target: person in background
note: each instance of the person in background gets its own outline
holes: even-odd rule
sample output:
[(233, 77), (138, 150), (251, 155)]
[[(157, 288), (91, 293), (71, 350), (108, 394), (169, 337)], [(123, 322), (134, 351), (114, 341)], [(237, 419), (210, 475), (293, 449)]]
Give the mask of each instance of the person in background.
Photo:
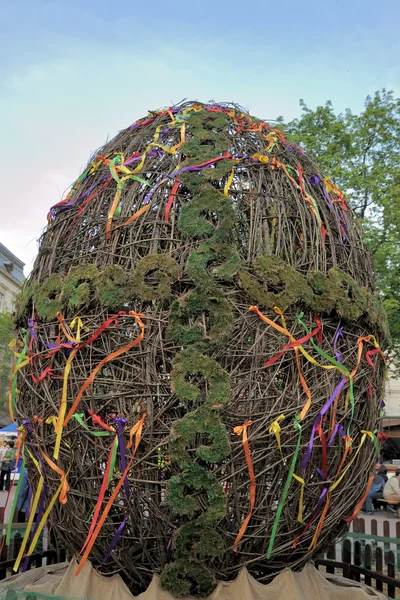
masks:
[(1, 444), (0, 447), (0, 463), (1, 463), (4, 457), (6, 452), (8, 449), (8, 445), (5, 439)]
[(0, 491), (3, 491), (4, 487), (6, 492), (10, 489), (11, 472), (12, 468), (15, 466), (16, 452), (13, 441), (9, 441), (7, 450), (2, 460), (1, 466), (0, 481)]
[(385, 486), (385, 482), (383, 478), (378, 474), (376, 474), (373, 480), (371, 487), (363, 505), (362, 510), (368, 514), (373, 514), (373, 501), (381, 497)]
[(387, 470), (386, 466), (382, 464), (379, 468), (378, 472), (378, 476), (379, 475), (384, 479), (385, 483), (385, 485), (388, 480), (387, 471)]
[(29, 490), (30, 488), (28, 476), (28, 470), (29, 469), (25, 468), (21, 476), (21, 481), (19, 485), (19, 490), (16, 507), (17, 513), (14, 517), (14, 521), (21, 523), (25, 522), (29, 498)]
[[(397, 501), (400, 505), (400, 468), (397, 468), (394, 476), (389, 479), (385, 485), (384, 489), (383, 494), (384, 499), (390, 501)], [(397, 512), (398, 516), (400, 516), (399, 512), (399, 508), (397, 508)]]
[[(386, 466), (382, 464), (379, 468), (377, 474), (384, 480), (385, 484), (388, 480), (387, 474), (387, 470)], [(375, 499), (374, 501), (373, 499), (373, 505), (375, 510), (380, 510), (381, 508), (386, 506), (385, 503), (379, 501), (379, 499)]]

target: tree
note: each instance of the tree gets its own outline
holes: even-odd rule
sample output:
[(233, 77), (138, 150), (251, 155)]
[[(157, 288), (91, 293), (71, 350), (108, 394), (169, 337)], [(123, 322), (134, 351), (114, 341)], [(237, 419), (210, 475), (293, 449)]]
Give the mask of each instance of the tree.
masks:
[(400, 159), (400, 99), (394, 98), (393, 93), (384, 89), (366, 98), (363, 111), (357, 115), (347, 109), (344, 113), (336, 114), (330, 101), (312, 111), (301, 99), (300, 104), (302, 112), (301, 117), (285, 124), (281, 116), (278, 120), (279, 126), (294, 143), (300, 146), (309, 154), (344, 193), (357, 216), (362, 222), (364, 233), (374, 258), (377, 284), (387, 311), (392, 338), (392, 354), (395, 358), (395, 367), (400, 372)]
[(7, 404), (8, 400), (8, 392), (9, 384), (12, 372), (12, 353), (8, 346), (13, 337), (12, 330), (12, 319), (10, 313), (0, 313), (0, 414)]

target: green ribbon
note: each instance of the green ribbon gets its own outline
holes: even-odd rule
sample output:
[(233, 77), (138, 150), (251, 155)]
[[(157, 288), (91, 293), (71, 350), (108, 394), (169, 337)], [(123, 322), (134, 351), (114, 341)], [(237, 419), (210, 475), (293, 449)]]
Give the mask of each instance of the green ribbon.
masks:
[[(15, 398), (17, 386), (17, 372), (15, 372), (12, 383), (11, 392), (11, 405), (12, 413), (15, 418)], [(24, 343), (24, 347), (19, 356), (16, 362), (16, 368), (23, 361), (26, 355), (28, 348), (27, 343), (28, 333), (25, 329), (21, 329), (21, 332), (26, 332), (23, 338)]]
[(20, 475), (15, 492), (13, 501), (9, 517), (9, 521), (7, 525), (6, 536), (6, 546), (10, 546), (11, 532), (12, 526), (18, 498), (22, 480), (22, 476), (24, 472), (25, 468), (25, 457), (23, 454), (23, 459), (21, 465)]
[(378, 456), (379, 457), (381, 449), (380, 446), (379, 442), (376, 436), (377, 432), (378, 434), (378, 429), (376, 429), (372, 432), (373, 438), (372, 442), (373, 441), (375, 448), (375, 450)]
[[(321, 349), (315, 342), (312, 337), (310, 340), (315, 350), (319, 354), (329, 362), (337, 367), (340, 371), (344, 371), (349, 380), (350, 401), (351, 409), (351, 420), (348, 426), (349, 427), (354, 416), (354, 409), (355, 407), (353, 381), (350, 372), (347, 367), (340, 363)], [(310, 332), (310, 331), (302, 320), (304, 313), (302, 312), (297, 316), (297, 320), (300, 325), (302, 325), (307, 334)]]
[(268, 560), (271, 556), (275, 539), (278, 526), (280, 518), (286, 499), (288, 492), (292, 479), (298, 456), (300, 449), (301, 436), (302, 430), (298, 417), (296, 417), (294, 424), (294, 429), (298, 431), (298, 437), (294, 453), (287, 478), (285, 483), (276, 513), (275, 518), (267, 551), (266, 557)]
[(117, 455), (118, 445), (118, 437), (116, 436), (113, 443), (111, 458), (110, 468), (108, 477), (107, 486), (108, 487), (113, 476)]
[(135, 175), (130, 175), (125, 179), (119, 179), (115, 171), (112, 167), (114, 167), (116, 163), (121, 164), (121, 154), (117, 154), (112, 160), (109, 165), (110, 172), (115, 181), (117, 182), (119, 191), (121, 192), (128, 178), (133, 179), (147, 186), (152, 186), (149, 182)]
[(74, 413), (72, 416), (80, 425), (92, 435), (94, 436), (101, 437), (109, 436), (111, 432), (103, 431), (91, 431), (84, 421), (83, 419), (84, 415), (84, 413)]

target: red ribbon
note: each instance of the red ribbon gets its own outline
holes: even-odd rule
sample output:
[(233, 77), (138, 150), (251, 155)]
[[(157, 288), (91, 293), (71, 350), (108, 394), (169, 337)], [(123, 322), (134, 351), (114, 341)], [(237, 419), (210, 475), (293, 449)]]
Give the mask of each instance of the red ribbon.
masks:
[(88, 412), (91, 417), (94, 424), (98, 425), (107, 431), (114, 433), (115, 433), (115, 430), (104, 422), (101, 418), (101, 417), (92, 412), (89, 408)]
[(164, 219), (165, 222), (168, 222), (169, 218), (169, 214), (175, 198), (180, 183), (179, 178), (180, 180), (179, 176), (178, 176), (173, 186), (169, 197), (167, 203), (165, 210)]
[(316, 328), (309, 333), (303, 337), (288, 344), (284, 346), (280, 352), (276, 355), (264, 363), (264, 367), (268, 367), (275, 363), (287, 350), (293, 349), (303, 344), (316, 335), (319, 335), (321, 331), (321, 322), (319, 321), (317, 328)]

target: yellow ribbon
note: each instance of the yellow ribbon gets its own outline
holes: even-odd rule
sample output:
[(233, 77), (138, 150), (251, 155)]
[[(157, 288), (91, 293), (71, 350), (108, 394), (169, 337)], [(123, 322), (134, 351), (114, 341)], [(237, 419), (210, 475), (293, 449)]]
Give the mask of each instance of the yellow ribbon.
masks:
[(56, 429), (57, 421), (57, 416), (53, 415), (46, 419), (46, 424), (52, 424), (54, 428), (55, 429)]
[(257, 160), (262, 163), (268, 163), (270, 159), (268, 156), (264, 155), (263, 155), (256, 153), (251, 157)]
[(156, 129), (154, 138), (153, 142), (150, 143), (145, 150), (142, 156), (142, 158), (138, 165), (130, 172), (133, 174), (139, 172), (143, 167), (146, 158), (149, 151), (151, 150), (152, 146), (156, 145), (158, 142), (162, 125), (159, 125)]
[(71, 321), (70, 328), (72, 331), (75, 327), (75, 325), (77, 329), (76, 336), (76, 342), (80, 342), (81, 340), (80, 332), (83, 325), (81, 318), (78, 316)]
[[(71, 367), (71, 364), (79, 349), (80, 348), (75, 348), (71, 353), (67, 361), (64, 372), (62, 395), (60, 410), (56, 423), (54, 423), (54, 416), (47, 419), (46, 423), (55, 425), (54, 426), (56, 434), (56, 441), (53, 456), (56, 460), (58, 459), (61, 441), (63, 426), (67, 405), (67, 401), (68, 379)], [(81, 340), (81, 330), (83, 326), (83, 322), (79, 316), (76, 316), (72, 321), (69, 326), (72, 331), (76, 328), (76, 337), (75, 341), (79, 343)], [(66, 333), (65, 328), (64, 331)]]
[[(361, 449), (368, 436), (374, 444), (375, 440), (375, 437), (372, 431), (361, 430), (362, 435), (359, 447), (350, 461), (346, 468), (341, 475), (329, 488), (327, 496), (326, 501), (325, 507), (323, 511), (318, 525), (309, 546), (309, 550), (314, 549), (316, 545), (319, 536), (321, 532), (323, 523), (328, 510), (330, 505), (331, 497), (332, 493), (342, 480), (354, 461)], [(346, 439), (346, 445), (350, 443), (348, 439)], [(337, 473), (338, 475), (340, 472), (340, 466)]]
[(67, 405), (67, 399), (68, 379), (71, 367), (71, 364), (74, 358), (78, 351), (78, 349), (74, 349), (71, 353), (67, 361), (64, 372), (62, 395), (60, 410), (55, 428), (56, 434), (56, 441), (53, 456), (56, 460), (58, 459), (61, 441), (63, 426)]
[(228, 196), (229, 190), (233, 180), (234, 174), (234, 169), (232, 168), (228, 179), (225, 185), (224, 190), (224, 194), (227, 198)]
[(44, 483), (44, 478), (41, 472), (39, 463), (34, 457), (28, 449), (27, 450), (40, 475), (38, 486), (33, 500), (30, 512), (30, 516), (27, 525), (25, 533), (13, 570), (16, 572), (18, 571), (20, 563), (24, 555), (25, 548), (29, 539), (29, 537), (35, 517), (37, 508)]
[(70, 465), (67, 471), (62, 478), (60, 484), (55, 493), (42, 517), (37, 530), (32, 540), (27, 553), (28, 556), (32, 554), (34, 550), (39, 539), (39, 537), (46, 523), (50, 513), (56, 501), (66, 484), (67, 480), (73, 461), (73, 456)]
[(332, 492), (339, 484), (340, 483), (352, 464), (360, 451), (367, 437), (370, 437), (371, 441), (374, 442), (374, 435), (371, 431), (361, 430), (362, 435), (361, 440), (356, 452), (355, 453), (347, 466), (337, 481), (330, 486), (329, 491)]
[(283, 459), (282, 449), (281, 445), (280, 434), (281, 431), (280, 422), (284, 420), (286, 418), (285, 417), (282, 413), (271, 425), (269, 428), (269, 433), (275, 435), (277, 442), (282, 458)]
[(304, 523), (303, 518), (303, 513), (304, 491), (305, 483), (304, 479), (297, 475), (293, 473), (293, 478), (298, 481), (301, 485), (299, 502), (299, 506), (297, 520), (300, 523)]

